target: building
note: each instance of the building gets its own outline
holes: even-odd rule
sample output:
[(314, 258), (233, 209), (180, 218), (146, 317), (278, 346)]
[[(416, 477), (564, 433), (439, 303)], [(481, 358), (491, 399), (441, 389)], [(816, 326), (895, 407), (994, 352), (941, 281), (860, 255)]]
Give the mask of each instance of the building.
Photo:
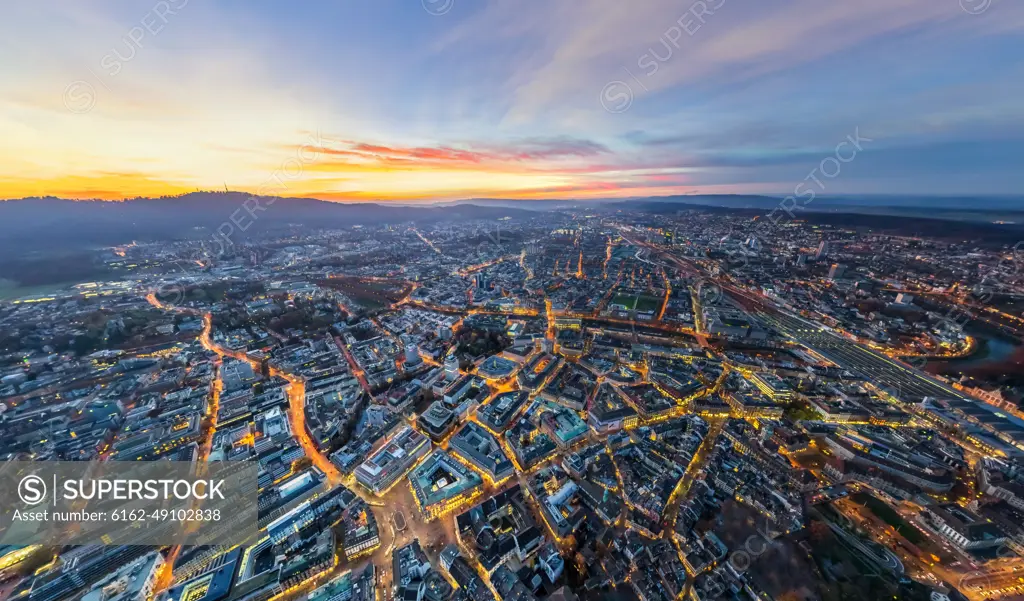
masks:
[(926, 507), (926, 514), (939, 533), (963, 550), (972, 550), (996, 547), (1006, 542), (1007, 536), (994, 524), (987, 521), (966, 509), (954, 504), (937, 505)]
[(458, 547), (454, 545), (449, 545), (441, 552), (440, 559), (441, 566), (464, 594), (463, 598), (468, 598), (468, 601), (495, 601), (495, 597), (486, 584), (460, 554)]
[(757, 394), (747, 394), (736, 392), (726, 395), (726, 402), (731, 408), (734, 415), (745, 418), (754, 418), (758, 417), (767, 418), (781, 418), (784, 412), (784, 407), (761, 395)]
[(531, 390), (536, 390), (551, 378), (562, 364), (562, 359), (554, 355), (543, 353), (538, 353), (519, 373), (517, 377), (520, 384), (524, 389)]
[(118, 569), (102, 580), (94, 585), (91, 590), (81, 597), (81, 601), (148, 601), (154, 591), (154, 586), (164, 562), (163, 556), (158, 552), (154, 551)]
[(452, 353), (447, 356), (444, 363), (445, 376), (448, 381), (453, 381), (458, 379), (460, 375), (459, 362), (456, 356)]
[(750, 381), (757, 386), (759, 390), (775, 402), (783, 403), (788, 402), (793, 399), (793, 392), (791, 387), (779, 376), (770, 372), (759, 372), (754, 374), (750, 377)]
[(455, 510), (479, 496), (484, 481), (478, 474), (451, 457), (445, 450), (437, 449), (408, 475), (413, 494), (420, 509), (427, 521), (431, 521)]
[(537, 403), (531, 412), (538, 414), (537, 419), (542, 431), (548, 434), (551, 439), (562, 449), (568, 448), (585, 437), (588, 431), (587, 423), (574, 411), (558, 404), (547, 401)]
[(846, 431), (837, 432), (824, 438), (833, 455), (825, 471), (842, 481), (854, 480), (867, 482), (894, 495), (907, 497), (922, 490), (932, 493), (945, 493), (952, 489), (956, 481), (955, 470), (944, 463), (926, 457), (920, 453), (910, 453), (892, 444), (866, 436), (864, 432)]
[(389, 598), (405, 601), (446, 601), (452, 592), (452, 588), (439, 573), (433, 570), (429, 561), (417, 540), (410, 544), (395, 550), (392, 557), (392, 571), (394, 588)]
[(738, 338), (744, 338), (752, 334), (754, 326), (749, 318), (743, 312), (725, 307), (706, 304), (702, 305), (706, 332), (712, 334), (730, 336)]
[(430, 451), (431, 443), (425, 436), (408, 426), (403, 426), (388, 442), (355, 470), (356, 480), (374, 494), (381, 495), (393, 486), (416, 462)]
[(519, 366), (516, 362), (498, 355), (493, 355), (484, 360), (477, 369), (477, 373), (485, 378), (488, 382), (502, 382), (507, 380), (515, 374)]
[(674, 398), (661, 392), (660, 388), (654, 385), (646, 384), (645, 385), (630, 387), (623, 390), (622, 394), (628, 402), (638, 413), (640, 417), (646, 423), (652, 420), (662, 420), (679, 413), (680, 409)]
[(235, 549), (233, 557), (230, 561), (171, 588), (164, 592), (161, 598), (167, 601), (217, 601), (226, 598), (231, 590), (237, 561), (240, 554), (240, 549)]
[(522, 561), (535, 553), (543, 541), (543, 534), (533, 519), (526, 503), (521, 486), (517, 484), (485, 500), (455, 517), (456, 535), (463, 547), (473, 554), (488, 574), (492, 574), (502, 565), (514, 558)]
[(422, 359), (419, 353), (418, 345), (413, 344), (406, 345), (405, 354), (405, 364), (407, 368), (410, 368), (418, 366), (422, 363)]
[(637, 424), (638, 418), (637, 412), (624, 401), (614, 387), (607, 384), (602, 384), (593, 401), (588, 416), (588, 423), (597, 433), (608, 433), (627, 428), (633, 427)]
[(820, 260), (828, 255), (829, 251), (829, 245), (828, 241), (822, 240), (819, 245), (816, 253), (815, 258)]
[(342, 520), (344, 531), (344, 551), (347, 559), (351, 561), (355, 558), (373, 551), (380, 545), (378, 525), (374, 514), (369, 505), (361, 500), (357, 500), (345, 510)]
[(525, 405), (529, 399), (529, 393), (525, 391), (514, 391), (500, 394), (481, 406), (478, 411), (477, 418), (480, 422), (494, 433), (500, 434), (506, 430)]
[(529, 469), (549, 457), (557, 450), (557, 446), (550, 436), (530, 420), (522, 419), (505, 433), (505, 439), (519, 466), (523, 469)]
[(63, 553), (48, 571), (36, 577), (28, 594), (29, 601), (54, 601), (69, 595), (94, 582), (122, 566), (152, 551), (150, 547), (131, 545), (108, 546), (98, 545), (91, 545), (77, 548), (71, 552)]
[(377, 580), (376, 567), (371, 563), (358, 573), (346, 572), (341, 576), (314, 590), (307, 597), (308, 601), (377, 601)]
[(440, 442), (453, 430), (456, 425), (455, 413), (442, 401), (438, 400), (433, 402), (417, 419), (417, 423), (424, 432), (435, 442)]
[(456, 457), (468, 463), (483, 474), (493, 483), (500, 483), (514, 474), (514, 466), (503, 450), (497, 439), (475, 422), (468, 422), (450, 440), (449, 448)]
[(978, 465), (977, 472), (980, 489), (986, 494), (1005, 501), (1018, 510), (1024, 510), (1024, 486), (1021, 481), (1021, 476), (1015, 463), (1011, 463), (993, 458), (984, 458)]
[(494, 573), (491, 578), (492, 584), (502, 599), (508, 601), (536, 601), (537, 597), (527, 588), (514, 572), (506, 566), (502, 565)]

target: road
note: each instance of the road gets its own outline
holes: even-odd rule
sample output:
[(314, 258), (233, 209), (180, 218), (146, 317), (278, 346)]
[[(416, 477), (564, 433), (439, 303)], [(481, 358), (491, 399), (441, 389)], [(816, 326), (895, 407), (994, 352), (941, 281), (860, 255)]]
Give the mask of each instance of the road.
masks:
[(725, 421), (723, 418), (710, 418), (709, 423), (709, 431), (694, 454), (692, 459), (669, 499), (663, 514), (665, 529), (665, 537), (671, 537), (671, 532), (674, 527), (682, 500), (685, 499), (694, 481), (695, 476), (704, 466), (711, 451), (714, 447)]
[[(223, 355), (211, 339), (212, 317), (209, 313), (202, 314), (203, 326), (199, 339), (203, 347), (216, 353), (210, 392), (210, 401), (205, 418), (198, 447), (197, 465), (199, 470), (203, 470), (209, 458), (218, 418), (220, 396), (223, 389), (223, 384), (220, 373)], [(181, 551), (181, 545), (176, 545), (169, 548), (165, 563), (157, 577), (153, 587), (153, 598), (158, 593), (170, 587), (173, 582), (173, 566)], [(146, 296), (148, 302), (158, 309), (194, 315), (200, 315), (198, 311), (170, 306), (160, 302), (153, 292)]]
[(344, 355), (349, 365), (352, 372), (356, 377), (364, 391), (372, 401), (373, 397), (372, 389), (367, 380), (364, 372), (360, 367), (342, 339), (338, 336), (334, 336), (334, 340), (336, 345)]

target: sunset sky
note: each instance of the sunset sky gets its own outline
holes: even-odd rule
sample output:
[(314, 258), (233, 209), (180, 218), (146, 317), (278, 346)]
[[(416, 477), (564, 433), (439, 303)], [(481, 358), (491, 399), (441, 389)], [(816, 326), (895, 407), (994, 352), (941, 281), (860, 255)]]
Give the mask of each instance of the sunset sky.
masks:
[(600, 0), (35, 0), (7, 3), (0, 30), (4, 59), (0, 65), (0, 199), (42, 195), (112, 199), (222, 188), (342, 201), (455, 199), (480, 197), (553, 198), (627, 197), (693, 193), (789, 193), (849, 135), (870, 140), (827, 186), (826, 193), (1016, 194), (1024, 188), (1024, 2), (1006, 0)]

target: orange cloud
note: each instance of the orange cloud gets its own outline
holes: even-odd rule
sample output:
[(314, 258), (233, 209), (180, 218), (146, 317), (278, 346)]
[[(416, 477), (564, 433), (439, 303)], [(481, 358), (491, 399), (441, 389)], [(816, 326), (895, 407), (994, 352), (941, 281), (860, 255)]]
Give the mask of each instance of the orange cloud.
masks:
[[(287, 146), (283, 158), (298, 149), (303, 160), (299, 170), (291, 163), (286, 177), (279, 177), (269, 191), (262, 184), (274, 175), (273, 163), (254, 165), (266, 161), (267, 149), (251, 148), (252, 159), (238, 163), (238, 151), (231, 150), (231, 173), (224, 177), (231, 190), (338, 201), (443, 200), (483, 197), (529, 198), (618, 197), (688, 192), (686, 177), (669, 165), (647, 166), (626, 161), (598, 143), (572, 138), (529, 139), (499, 144), (453, 145), (404, 145), (324, 139), (321, 148)], [(137, 197), (177, 195), (201, 189), (222, 189), (224, 182), (166, 177), (154, 168), (154, 172), (130, 171), (119, 172), (97, 171), (51, 178), (0, 179), (0, 193), (3, 197), (52, 196), (80, 199), (124, 200)]]
[(99, 172), (93, 175), (69, 175), (52, 179), (36, 180), (9, 178), (0, 179), (0, 190), (3, 198), (14, 198), (52, 196), (73, 199), (124, 200), (141, 197), (174, 196), (194, 191), (195, 188), (138, 173)]

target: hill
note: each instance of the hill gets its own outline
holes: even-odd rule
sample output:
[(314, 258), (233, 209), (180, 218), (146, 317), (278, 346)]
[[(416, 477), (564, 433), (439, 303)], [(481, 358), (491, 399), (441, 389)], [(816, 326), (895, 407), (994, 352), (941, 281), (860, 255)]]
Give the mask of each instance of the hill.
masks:
[(118, 202), (61, 199), (50, 197), (0, 201), (0, 254), (114, 245), (137, 241), (209, 238), (220, 228), (232, 228), (232, 239), (240, 239), (253, 234), (296, 227), (319, 228), (336, 228), (387, 223), (453, 221), (510, 217), (536, 217), (537, 212), (505, 207), (458, 204), (451, 206), (405, 206), (370, 203), (345, 204), (306, 198), (286, 198), (260, 197), (258, 207), (250, 199), (251, 195), (240, 192), (197, 192), (175, 197), (141, 198)]

